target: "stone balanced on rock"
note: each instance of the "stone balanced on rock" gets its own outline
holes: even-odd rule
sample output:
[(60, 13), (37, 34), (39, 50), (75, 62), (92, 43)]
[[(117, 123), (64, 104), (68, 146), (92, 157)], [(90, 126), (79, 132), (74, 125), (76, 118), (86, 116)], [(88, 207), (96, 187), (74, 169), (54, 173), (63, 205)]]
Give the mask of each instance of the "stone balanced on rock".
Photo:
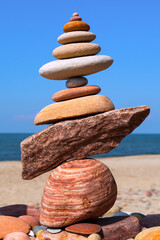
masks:
[[(73, 224), (83, 220), (94, 219), (100, 217), (112, 207), (116, 199), (117, 193), (117, 187), (113, 176), (108, 167), (96, 159), (86, 158), (92, 155), (108, 152), (119, 145), (122, 139), (142, 123), (149, 113), (150, 109), (146, 106), (142, 106), (115, 110), (114, 104), (108, 97), (101, 95), (97, 95), (101, 90), (99, 86), (86, 86), (88, 80), (84, 76), (96, 73), (106, 69), (112, 65), (113, 61), (111, 57), (104, 55), (97, 55), (101, 49), (99, 45), (95, 43), (91, 43), (96, 37), (94, 33), (89, 32), (90, 26), (82, 20), (76, 12), (70, 19), (70, 22), (64, 25), (63, 29), (65, 33), (58, 37), (58, 42), (63, 45), (53, 50), (53, 56), (59, 60), (50, 62), (41, 67), (39, 71), (40, 75), (48, 79), (55, 80), (66, 80), (66, 89), (60, 91), (55, 93), (52, 98), (56, 102), (45, 107), (35, 116), (35, 125), (48, 124), (52, 124), (42, 131), (31, 136), (26, 139), (21, 143), (22, 173), (23, 179), (31, 179), (52, 169), (54, 169), (47, 181), (44, 190), (42, 198), (40, 220), (41, 224), (51, 228), (59, 228)], [(136, 230), (128, 234), (127, 237), (133, 237), (139, 232), (139, 224), (136, 222)], [(135, 221), (131, 219), (130, 224)]]

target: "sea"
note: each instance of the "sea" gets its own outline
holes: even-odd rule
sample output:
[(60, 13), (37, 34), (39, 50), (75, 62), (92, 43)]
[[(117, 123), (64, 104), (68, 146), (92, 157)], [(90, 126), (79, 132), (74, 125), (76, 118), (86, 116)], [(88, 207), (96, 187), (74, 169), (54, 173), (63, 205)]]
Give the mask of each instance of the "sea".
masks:
[[(99, 158), (109, 157), (126, 156), (133, 155), (154, 154), (160, 154), (160, 134), (130, 134), (122, 140), (121, 144), (119, 146), (108, 153), (98, 154), (93, 156)], [(0, 136), (0, 161), (13, 161), (17, 160), (20, 161), (21, 159), (20, 143), (26, 138), (33, 134), (34, 133), (1, 133)]]

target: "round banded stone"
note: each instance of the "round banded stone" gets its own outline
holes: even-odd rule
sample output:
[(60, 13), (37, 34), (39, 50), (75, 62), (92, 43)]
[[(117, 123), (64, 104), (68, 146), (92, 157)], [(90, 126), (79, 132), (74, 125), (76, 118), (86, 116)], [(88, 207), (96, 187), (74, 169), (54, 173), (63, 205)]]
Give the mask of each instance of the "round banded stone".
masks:
[[(117, 193), (117, 186), (112, 174), (107, 166), (99, 161), (94, 159), (82, 159), (67, 162), (63, 163), (53, 170), (47, 181), (45, 185), (44, 192), (42, 197), (41, 206), (41, 213), (40, 220), (41, 224), (49, 227), (55, 228), (59, 228), (70, 225), (77, 222), (87, 219), (92, 218), (96, 218), (102, 215), (106, 211), (112, 207), (116, 199)], [(83, 224), (83, 229), (80, 227), (74, 227), (74, 230), (80, 230), (84, 232), (100, 231), (100, 226), (91, 224), (87, 229)], [(63, 239), (74, 239), (72, 238), (60, 238)], [(73, 232), (73, 227), (69, 227), (72, 228)]]
[(96, 35), (94, 33), (85, 31), (71, 31), (73, 32), (68, 32), (63, 34), (58, 37), (57, 41), (61, 44), (65, 44), (77, 42), (88, 42), (93, 41), (96, 37)]
[(100, 52), (101, 49), (99, 45), (95, 43), (71, 43), (69, 44), (60, 46), (55, 49), (54, 49), (52, 53), (55, 58), (62, 59), (72, 58), (77, 57), (86, 56), (95, 55)]
[(88, 82), (87, 78), (83, 77), (73, 77), (75, 78), (71, 78), (66, 81), (66, 87), (69, 88), (74, 88), (84, 86), (88, 84)]

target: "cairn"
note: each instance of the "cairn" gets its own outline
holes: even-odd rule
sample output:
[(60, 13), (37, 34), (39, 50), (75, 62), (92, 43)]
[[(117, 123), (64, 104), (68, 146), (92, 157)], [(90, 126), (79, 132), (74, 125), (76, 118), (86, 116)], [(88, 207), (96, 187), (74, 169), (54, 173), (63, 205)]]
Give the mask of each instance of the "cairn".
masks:
[[(107, 69), (112, 65), (113, 61), (111, 57), (104, 55), (96, 55), (100, 52), (101, 48), (98, 44), (90, 42), (96, 38), (95, 33), (89, 32), (90, 26), (82, 20), (78, 13), (74, 13), (69, 22), (64, 25), (63, 30), (65, 33), (58, 37), (58, 42), (62, 45), (53, 50), (53, 56), (59, 60), (50, 62), (41, 67), (39, 71), (40, 75), (48, 79), (55, 80), (66, 80), (66, 86), (67, 88), (53, 94), (52, 99), (55, 102), (45, 107), (35, 116), (35, 125), (50, 124), (50, 126), (24, 140), (21, 144), (23, 173), (22, 173), (23, 179), (31, 179), (52, 169), (53, 170), (46, 183), (41, 203), (41, 210), (40, 221), (42, 225), (52, 228), (60, 228), (69, 226), (71, 232), (72, 225), (81, 221), (88, 221), (99, 218), (104, 214), (112, 207), (116, 200), (117, 192), (117, 187), (113, 175), (106, 165), (95, 159), (87, 157), (97, 154), (108, 152), (119, 145), (122, 139), (142, 123), (149, 113), (149, 107), (143, 106), (115, 110), (114, 104), (108, 97), (101, 95), (97, 95), (101, 90), (99, 86), (89, 86), (86, 76)], [(94, 229), (93, 233), (97, 232)]]

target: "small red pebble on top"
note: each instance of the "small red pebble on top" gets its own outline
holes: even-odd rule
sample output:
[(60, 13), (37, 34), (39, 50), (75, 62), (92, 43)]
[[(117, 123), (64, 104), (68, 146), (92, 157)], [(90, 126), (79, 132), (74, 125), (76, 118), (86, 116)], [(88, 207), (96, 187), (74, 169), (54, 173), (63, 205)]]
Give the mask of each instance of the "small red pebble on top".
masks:
[(82, 21), (82, 18), (78, 16), (74, 16), (70, 18), (70, 22), (75, 21)]

